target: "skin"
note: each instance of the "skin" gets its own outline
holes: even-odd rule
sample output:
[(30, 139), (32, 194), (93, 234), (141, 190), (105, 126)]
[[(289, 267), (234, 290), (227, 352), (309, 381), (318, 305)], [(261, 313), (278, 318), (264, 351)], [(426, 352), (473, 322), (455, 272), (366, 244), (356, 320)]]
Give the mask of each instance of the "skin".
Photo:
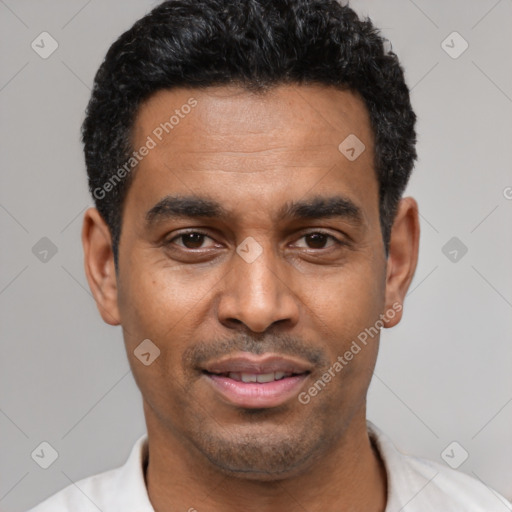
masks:
[[(414, 198), (402, 198), (393, 226), (389, 254), (386, 258), (379, 221), (378, 185), (373, 166), (374, 140), (366, 107), (358, 94), (318, 85), (280, 86), (260, 96), (237, 87), (159, 91), (141, 106), (134, 124), (133, 148), (141, 147), (157, 126), (193, 97), (198, 103), (138, 165), (125, 201), (119, 251), (119, 269), (116, 275), (109, 230), (96, 209), (86, 210), (82, 235), (87, 278), (104, 321), (112, 325), (122, 325), (128, 358), (142, 395), (149, 440), (149, 461), (145, 479), (150, 499), (157, 512), (169, 510), (276, 512), (292, 508), (311, 511), (384, 511), (386, 502), (386, 471), (371, 444), (366, 429), (366, 397), (378, 351), (378, 334), (305, 406), (295, 397), (278, 407), (252, 410), (234, 406), (222, 399), (194, 364), (243, 351), (261, 354), (269, 352), (295, 356), (314, 366), (300, 391), (308, 390), (361, 333), (395, 305), (402, 304), (416, 269), (419, 239), (418, 207)], [(343, 194), (362, 211), (359, 225), (348, 218), (279, 219), (279, 209), (293, 201)], [(228, 212), (227, 218), (161, 218), (148, 226), (145, 214), (167, 195), (200, 196), (219, 202)], [(350, 134), (356, 134), (367, 148), (355, 161), (349, 161), (337, 147)], [(249, 264), (235, 252), (238, 245), (250, 235), (260, 244), (263, 253)], [(160, 350), (160, 356), (146, 367), (133, 354), (143, 339), (150, 339)], [(389, 328), (401, 321), (401, 310), (384, 319), (384, 327)], [(198, 230), (208, 236), (181, 237), (186, 229)]]

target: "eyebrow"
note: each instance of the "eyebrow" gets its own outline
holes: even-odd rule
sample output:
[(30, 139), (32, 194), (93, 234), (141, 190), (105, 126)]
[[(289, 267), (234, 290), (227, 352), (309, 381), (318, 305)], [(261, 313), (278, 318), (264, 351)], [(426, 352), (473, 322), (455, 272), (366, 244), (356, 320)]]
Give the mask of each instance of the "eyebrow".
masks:
[(305, 200), (294, 201), (281, 208), (277, 216), (281, 219), (296, 219), (309, 220), (329, 218), (341, 218), (350, 221), (354, 224), (358, 225), (362, 225), (364, 216), (361, 208), (348, 198), (340, 195), (333, 196), (318, 196)]
[[(309, 220), (329, 218), (341, 218), (347, 220), (356, 225), (362, 225), (364, 217), (361, 208), (348, 198), (340, 195), (333, 196), (316, 196), (308, 199), (288, 202), (278, 211), (277, 218), (281, 220)], [(176, 218), (186, 218), (229, 219), (230, 213), (220, 203), (204, 197), (194, 195), (184, 196), (169, 196), (163, 198), (147, 212), (145, 217), (148, 227), (160, 221)]]
[(226, 209), (217, 202), (198, 196), (166, 196), (150, 209), (146, 214), (146, 221), (148, 225), (170, 218), (223, 218), (228, 217), (228, 213)]

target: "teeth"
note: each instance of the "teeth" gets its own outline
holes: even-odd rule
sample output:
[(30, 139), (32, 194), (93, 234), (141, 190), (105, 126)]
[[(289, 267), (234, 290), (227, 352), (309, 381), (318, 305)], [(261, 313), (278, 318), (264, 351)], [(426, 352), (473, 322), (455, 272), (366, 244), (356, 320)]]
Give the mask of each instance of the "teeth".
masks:
[(257, 381), (261, 383), (263, 383), (270, 382), (275, 380), (275, 374), (273, 373), (266, 373), (268, 374), (263, 374), (257, 375)]
[(292, 375), (291, 373), (279, 372), (275, 372), (263, 374), (255, 374), (236, 372), (228, 372), (228, 377), (234, 380), (239, 381), (246, 383), (256, 382), (263, 383), (271, 382), (276, 380), (280, 380), (284, 378)]

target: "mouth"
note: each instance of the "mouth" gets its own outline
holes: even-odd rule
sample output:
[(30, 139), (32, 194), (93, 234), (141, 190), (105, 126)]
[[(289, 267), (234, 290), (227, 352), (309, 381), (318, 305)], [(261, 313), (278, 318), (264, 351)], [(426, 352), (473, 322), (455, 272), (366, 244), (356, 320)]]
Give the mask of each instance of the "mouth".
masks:
[(231, 379), (239, 382), (250, 383), (267, 383), (284, 379), (289, 378), (293, 376), (302, 375), (301, 373), (288, 373), (280, 371), (275, 372), (263, 373), (248, 373), (236, 372), (216, 373), (212, 373), (205, 371), (203, 372), (207, 374), (218, 376)]
[(201, 370), (207, 381), (225, 402), (243, 408), (269, 408), (281, 405), (297, 395), (311, 371), (311, 366), (302, 361), (276, 356), (264, 356), (258, 359), (251, 355), (234, 357), (209, 364)]

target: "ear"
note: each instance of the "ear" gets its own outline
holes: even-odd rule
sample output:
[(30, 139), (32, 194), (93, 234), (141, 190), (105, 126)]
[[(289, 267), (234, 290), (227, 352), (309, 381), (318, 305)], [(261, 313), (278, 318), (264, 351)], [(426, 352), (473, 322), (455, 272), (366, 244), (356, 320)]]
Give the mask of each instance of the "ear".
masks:
[(82, 234), (82, 242), (84, 253), (84, 262), (86, 277), (100, 313), (104, 321), (111, 325), (120, 325), (120, 318), (117, 297), (117, 279), (112, 248), (112, 243), (110, 231), (107, 225), (96, 208), (89, 208), (84, 215)]
[(384, 324), (386, 328), (392, 327), (400, 322), (402, 315), (403, 303), (416, 269), (418, 259), (419, 241), (420, 232), (418, 206), (414, 198), (407, 197), (400, 200), (391, 233), (387, 264), (386, 287), (386, 311), (394, 310), (395, 314), (389, 319), (387, 314), (384, 319)]

